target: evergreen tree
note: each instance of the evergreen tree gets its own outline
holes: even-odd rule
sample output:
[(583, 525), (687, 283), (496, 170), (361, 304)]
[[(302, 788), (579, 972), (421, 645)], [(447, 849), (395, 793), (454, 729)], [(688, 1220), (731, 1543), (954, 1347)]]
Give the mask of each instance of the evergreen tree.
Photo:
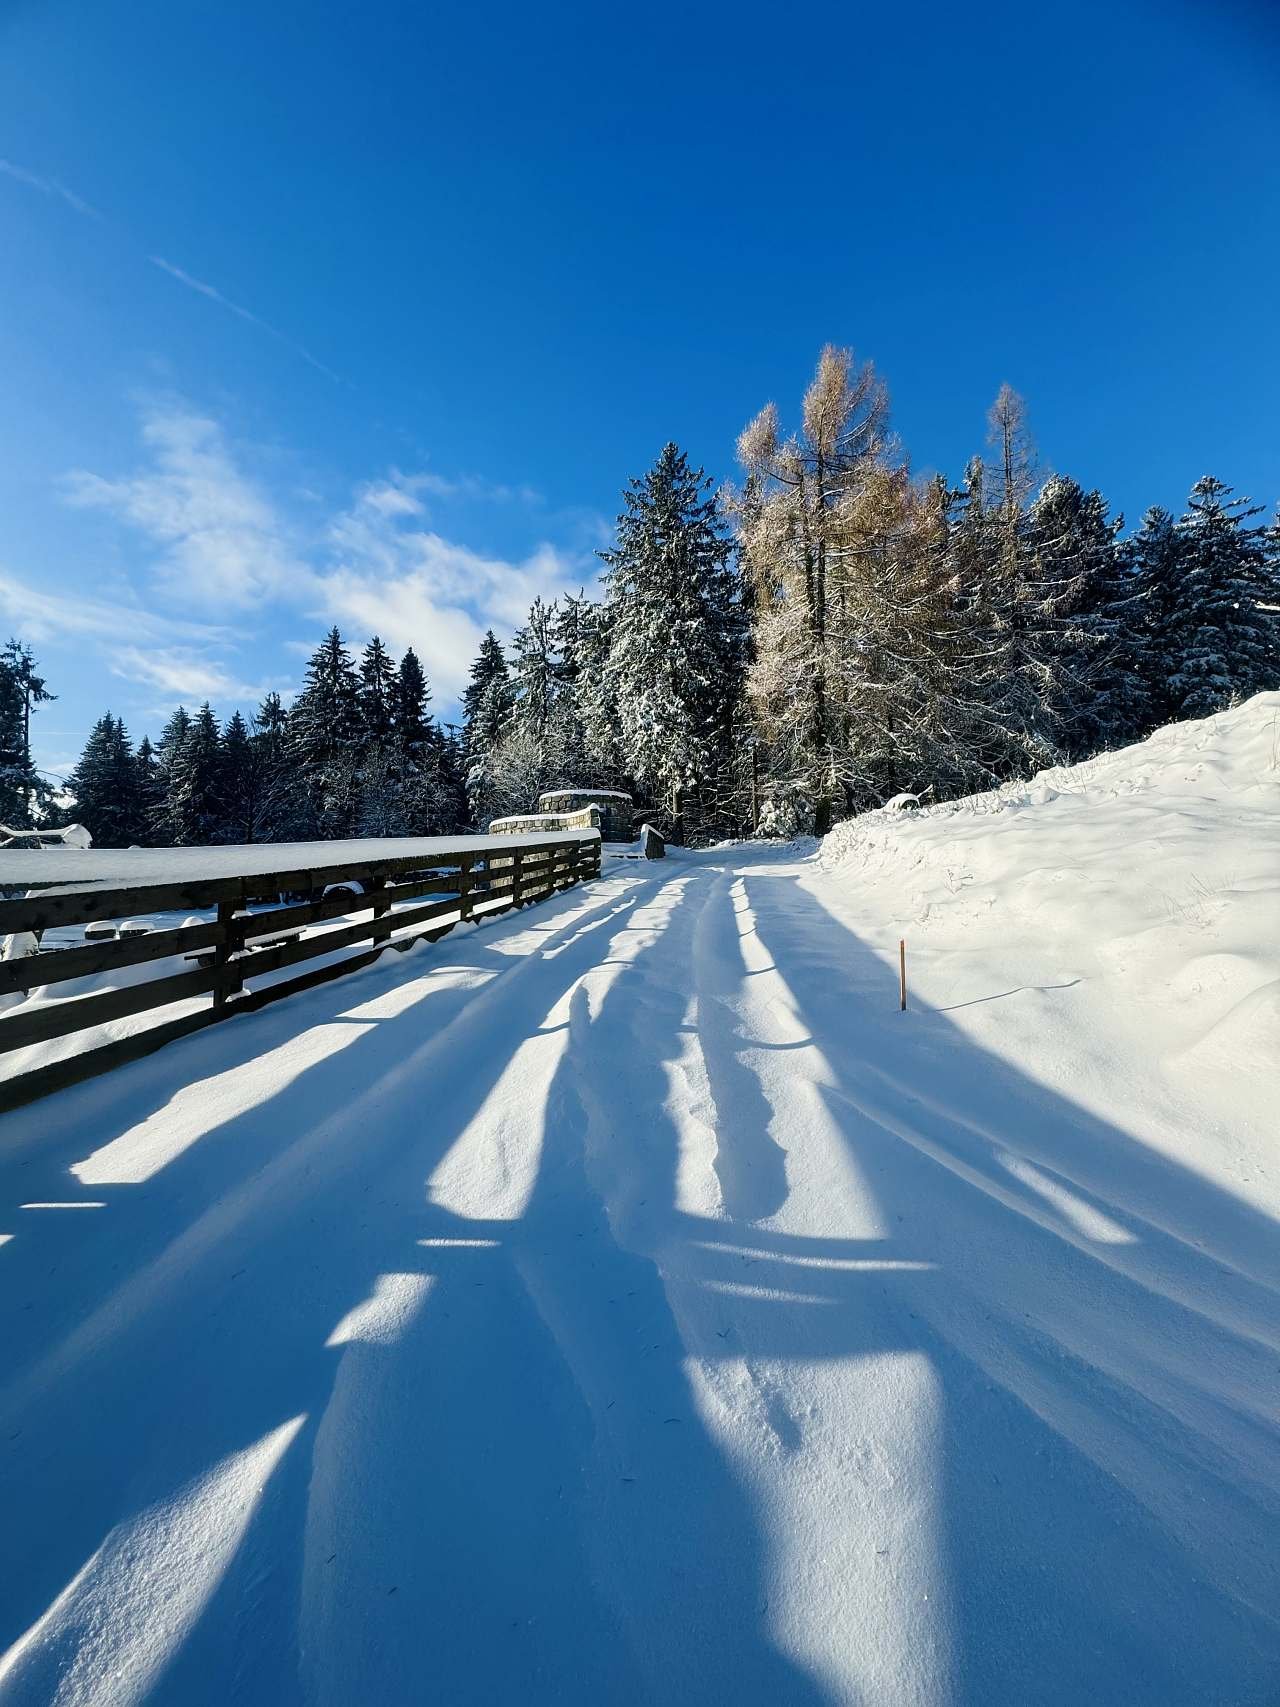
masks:
[(36, 673), (36, 661), (29, 646), (11, 637), (0, 654), (0, 821), (15, 826), (30, 826), (48, 803), (51, 792), (33, 764), (29, 724), (33, 709), (54, 699), (42, 677)]
[(1280, 681), (1280, 628), (1275, 607), (1278, 589), (1269, 553), (1266, 528), (1248, 525), (1260, 508), (1231, 495), (1232, 489), (1210, 475), (1195, 484), (1177, 530), (1182, 544), (1180, 580), (1172, 627), (1161, 638), (1160, 649), (1170, 669), (1169, 686), (1174, 717), (1202, 717)]
[(398, 697), (396, 665), (379, 637), (375, 634), (365, 648), (359, 669), (359, 682), (356, 697), (361, 736), (365, 743), (374, 743), (383, 748), (389, 747), (396, 718)]
[(430, 737), (432, 722), (428, 711), (431, 695), (427, 679), (415, 652), (410, 647), (405, 653), (396, 677), (395, 690), (394, 725), (402, 752), (412, 756), (420, 752)]
[(545, 740), (551, 721), (558, 685), (558, 662), (556, 644), (558, 610), (554, 602), (549, 606), (538, 596), (530, 609), (528, 621), (513, 636), (512, 650), (514, 657), (512, 723), (539, 743)]
[(469, 755), (487, 751), (497, 740), (508, 721), (514, 705), (514, 692), (506, 656), (491, 628), (486, 632), (476, 659), (472, 666), (469, 682), (462, 699), (464, 738)]
[(743, 633), (732, 550), (709, 479), (672, 443), (666, 444), (653, 468), (626, 488), (615, 547), (605, 552), (609, 644), (604, 674), (628, 768), (637, 781), (665, 800), (678, 835), (684, 794), (706, 782), (724, 750), (740, 685), (744, 658)]
[(582, 594), (565, 594), (554, 606), (554, 622), (551, 648), (554, 661), (552, 716), (564, 771), (564, 785), (589, 785), (589, 779), (597, 777), (597, 786), (606, 786), (598, 780), (606, 772), (588, 758), (586, 729), (583, 714), (584, 672), (589, 666), (589, 636), (595, 622), (597, 608)]
[(297, 790), (299, 827), (304, 836), (324, 838), (351, 835), (357, 810), (361, 737), (358, 704), (358, 675), (336, 625), (309, 661), (303, 687), (289, 712), (287, 742)]
[(123, 722), (108, 711), (95, 723), (75, 769), (67, 779), (67, 790), (74, 798), (76, 819), (88, 829), (96, 846), (127, 847), (138, 841), (142, 832), (142, 802), (135, 757)]
[(1137, 591), (1137, 602), (1128, 614), (1124, 643), (1133, 651), (1147, 708), (1141, 734), (1171, 719), (1174, 714), (1169, 681), (1175, 667), (1167, 649), (1176, 642), (1178, 627), (1176, 614), (1181, 594), (1185, 553), (1184, 542), (1171, 513), (1155, 505), (1146, 512), (1140, 528), (1122, 547), (1128, 573)]
[(0, 823), (15, 827), (29, 825), (23, 761), (23, 705), (20, 684), (7, 659), (0, 655)]
[[(577, 601), (572, 642), (572, 673), (564, 704), (572, 719), (569, 735), (580, 743), (581, 761), (579, 774), (568, 779), (583, 786), (624, 787), (629, 780), (607, 674), (610, 640), (610, 610), (585, 598)], [(574, 747), (569, 745), (567, 762), (572, 762)], [(562, 650), (562, 658), (568, 659), (571, 653)]]
[(157, 818), (162, 805), (161, 776), (159, 763), (150, 737), (144, 734), (135, 754), (135, 766), (137, 801), (137, 831), (135, 839), (140, 846), (150, 846), (154, 841)]
[(268, 748), (283, 741), (287, 726), (288, 716), (278, 692), (271, 691), (263, 699), (254, 717), (254, 732)]
[(221, 736), (219, 777), (221, 819), (216, 839), (237, 844), (252, 843), (265, 838), (262, 750), (254, 738), (244, 717), (237, 709), (226, 723)]
[(1048, 670), (1045, 685), (1056, 693), (1050, 707), (1056, 742), (1069, 760), (1079, 758), (1123, 736), (1134, 723), (1138, 689), (1131, 662), (1121, 645), (1129, 598), (1135, 595), (1115, 541), (1123, 520), (1111, 520), (1105, 500), (1097, 490), (1087, 492), (1073, 479), (1054, 475), (1046, 482), (1029, 509), (1033, 588), (1043, 611), (1041, 638)]
[(178, 845), (178, 831), (171, 808), (174, 791), (174, 773), (182, 750), (190, 734), (192, 721), (184, 706), (179, 705), (166, 722), (156, 746), (156, 801), (154, 806), (150, 840), (161, 846)]
[(489, 760), (507, 727), (513, 709), (514, 693), (506, 657), (492, 629), (486, 632), (462, 699), (467, 795), (473, 819), (477, 824), (493, 815), (489, 801)]
[(191, 721), (185, 737), (175, 753), (168, 773), (166, 806), (172, 846), (208, 846), (221, 838), (226, 814), (223, 755), (218, 722), (207, 701)]
[(277, 692), (272, 691), (265, 696), (254, 715), (250, 735), (253, 750), (252, 761), (257, 800), (253, 840), (278, 841), (306, 831), (299, 828), (296, 793), (293, 787), (288, 754), (288, 715)]

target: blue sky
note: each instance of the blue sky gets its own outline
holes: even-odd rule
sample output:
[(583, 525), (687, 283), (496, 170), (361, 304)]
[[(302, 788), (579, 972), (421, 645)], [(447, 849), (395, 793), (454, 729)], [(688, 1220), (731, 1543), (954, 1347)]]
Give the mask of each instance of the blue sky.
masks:
[(957, 473), (983, 441), (985, 409), (1002, 379), (1025, 392), (1045, 464), (1097, 485), (1133, 519), (1151, 501), (1176, 507), (1207, 468), (1271, 506), (1280, 496), (1280, 7), (1241, 0), (1114, 0), (1067, 5), (687, 6), (337, 4), (330, 0), (0, 0), (0, 626), (32, 638), (60, 700), (38, 718), (40, 760), (67, 769), (92, 718), (108, 706), (151, 733), (178, 700), (250, 707), (268, 686), (288, 691), (325, 625), (417, 647), (448, 710), (486, 623), (508, 634), (532, 596), (590, 580), (623, 483), (673, 437), (718, 477), (731, 477), (736, 432), (771, 397), (791, 416), (822, 342), (848, 343), (883, 369), (915, 466)]

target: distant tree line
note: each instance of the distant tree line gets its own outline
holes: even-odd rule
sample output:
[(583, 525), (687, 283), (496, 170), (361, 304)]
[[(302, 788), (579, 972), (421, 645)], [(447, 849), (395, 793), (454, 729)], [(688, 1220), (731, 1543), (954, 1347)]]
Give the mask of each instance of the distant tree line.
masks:
[(398, 665), (375, 635), (356, 664), (335, 627), (311, 657), (300, 692), (287, 710), (277, 693), (267, 694), (251, 722), (237, 710), (222, 724), (206, 702), (193, 714), (179, 706), (154, 744), (145, 735), (135, 749), (121, 719), (108, 711), (96, 723), (66, 788), (74, 802), (67, 810), (90, 830), (96, 845), (188, 845), (451, 833), (465, 813), (456, 738), (429, 714), (430, 690), (416, 654), (408, 649)]
[[(433, 721), (427, 682), (412, 650), (397, 665), (376, 635), (355, 662), (335, 628), (312, 657), (301, 692), (287, 709), (270, 694), (252, 721), (178, 710), (157, 740), (133, 747), (118, 717), (99, 719), (68, 787), (95, 842), (166, 844), (456, 832), (532, 806), (541, 791), (570, 784), (626, 787), (667, 830), (688, 839), (817, 831), (904, 790), (949, 798), (1140, 739), (1166, 721), (1206, 715), (1280, 681), (1280, 526), (1211, 475), (1196, 482), (1180, 518), (1154, 507), (1128, 538), (1102, 495), (1061, 474), (1039, 475), (1021, 397), (1003, 386), (989, 414), (989, 456), (973, 458), (959, 483), (915, 476), (889, 427), (887, 390), (871, 365), (828, 346), (805, 393), (797, 431), (785, 435), (772, 404), (740, 436), (741, 484), (719, 489), (672, 443), (626, 490), (597, 595), (537, 601), (507, 649), (488, 631), (472, 666), (458, 729)], [(12, 641), (0, 661), (0, 803), (15, 823), (47, 808), (47, 790), (30, 765), (30, 710), (48, 696), (28, 650)]]

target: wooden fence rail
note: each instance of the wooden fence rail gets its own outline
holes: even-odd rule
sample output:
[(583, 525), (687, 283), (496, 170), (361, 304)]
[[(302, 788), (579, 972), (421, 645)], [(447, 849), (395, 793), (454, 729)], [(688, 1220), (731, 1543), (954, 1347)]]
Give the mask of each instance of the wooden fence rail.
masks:
[[(0, 1060), (14, 1050), (72, 1036), (89, 1028), (208, 996), (209, 1002), (105, 1043), (23, 1068), (0, 1080), (0, 1112), (152, 1052), (166, 1042), (365, 966), (389, 949), (405, 950), (420, 938), (436, 940), (461, 923), (524, 906), (600, 873), (600, 834), (584, 831), (493, 842), (480, 838), (425, 842), (420, 852), (323, 864), (138, 884), (45, 886), (19, 899), (0, 900), (0, 937), (175, 911), (210, 915), (178, 925), (0, 962), (0, 998), (176, 959), (182, 967), (121, 985), (10, 1006), (0, 1014)], [(262, 986), (257, 980), (321, 956), (324, 964)], [(23, 867), (6, 859), (3, 880), (21, 876)], [(40, 856), (17, 852), (10, 859), (36, 864)], [(181, 850), (188, 868), (198, 850)], [(302, 891), (306, 900), (281, 901)]]

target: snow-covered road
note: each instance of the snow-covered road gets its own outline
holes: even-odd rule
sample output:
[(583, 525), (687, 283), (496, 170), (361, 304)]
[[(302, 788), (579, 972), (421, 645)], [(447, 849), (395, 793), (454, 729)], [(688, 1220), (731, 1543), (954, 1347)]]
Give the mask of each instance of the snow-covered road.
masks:
[(1277, 1489), (1280, 1256), (1272, 1217), (995, 1053), (940, 1007), (896, 1011), (896, 970), (833, 876), (796, 854), (732, 849), (619, 868), (598, 883), (212, 1032), (0, 1122), (0, 1652), (0, 1703), (52, 1703), (629, 1703), (1265, 1707), (1280, 1686), (1280, 1494)]

